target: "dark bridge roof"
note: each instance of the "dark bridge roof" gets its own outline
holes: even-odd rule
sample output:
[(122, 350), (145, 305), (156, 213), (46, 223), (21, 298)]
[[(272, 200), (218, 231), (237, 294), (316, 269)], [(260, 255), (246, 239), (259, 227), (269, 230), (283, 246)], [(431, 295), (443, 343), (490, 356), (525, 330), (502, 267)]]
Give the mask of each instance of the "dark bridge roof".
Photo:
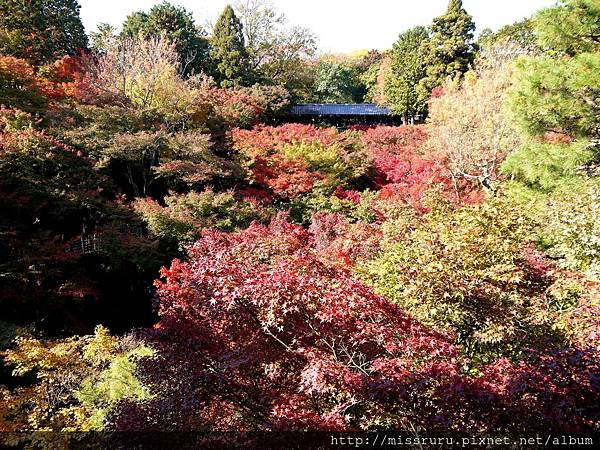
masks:
[(388, 108), (380, 107), (374, 104), (365, 103), (363, 104), (300, 104), (293, 106), (290, 111), (290, 115), (297, 116), (382, 116), (386, 116), (391, 114)]

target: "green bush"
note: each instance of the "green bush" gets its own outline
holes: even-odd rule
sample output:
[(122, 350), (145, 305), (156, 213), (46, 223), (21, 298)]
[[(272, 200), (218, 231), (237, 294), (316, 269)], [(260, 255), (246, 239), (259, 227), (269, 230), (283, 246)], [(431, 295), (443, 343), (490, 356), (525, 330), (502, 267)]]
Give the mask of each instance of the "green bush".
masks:
[(281, 149), (281, 153), (287, 158), (292, 160), (299, 159), (305, 161), (310, 171), (320, 173), (326, 177), (325, 183), (329, 186), (354, 186), (360, 185), (360, 180), (369, 175), (372, 167), (372, 161), (367, 151), (360, 141), (359, 137), (351, 133), (345, 133), (334, 144), (326, 145), (317, 141), (304, 141), (287, 144)]
[(545, 289), (546, 280), (531, 261), (526, 250), (533, 226), (514, 205), (504, 199), (496, 199), (482, 205), (466, 206), (456, 209), (444, 201), (427, 199), (432, 210), (421, 218), (409, 212), (407, 218), (401, 215), (383, 225), (384, 236), (380, 253), (376, 258), (358, 269), (365, 280), (374, 286), (377, 293), (386, 297), (409, 311), (419, 320), (431, 326), (454, 329), (458, 341), (472, 353), (504, 351), (511, 352), (525, 333), (535, 328), (529, 319), (530, 313)]
[(224, 231), (230, 231), (248, 226), (254, 220), (266, 220), (268, 214), (253, 203), (237, 200), (232, 192), (216, 193), (210, 189), (200, 193), (192, 192), (183, 195), (177, 194), (168, 195), (165, 199), (166, 206), (162, 206), (153, 200), (147, 199), (138, 199), (133, 206), (141, 214), (149, 229), (155, 235), (164, 239), (177, 241), (182, 246), (190, 243), (199, 238), (203, 229), (208, 228), (214, 228)]
[(590, 276), (596, 279), (600, 277), (600, 189), (597, 185), (589, 187), (582, 193), (567, 195), (558, 200), (551, 202), (543, 234), (547, 241), (549, 247), (547, 253), (551, 256), (559, 259), (561, 266), (570, 270), (585, 271)]
[(339, 213), (348, 218), (350, 222), (360, 221), (373, 222), (376, 218), (375, 214), (370, 205), (378, 193), (366, 190), (360, 194), (360, 203), (349, 200), (340, 198), (332, 193), (330, 189), (322, 185), (317, 187), (309, 193), (293, 199), (289, 204), (284, 205), (285, 208), (289, 208), (290, 216), (290, 220), (295, 223), (303, 225), (309, 225), (314, 214), (318, 212), (333, 213)]
[[(105, 327), (97, 326), (93, 335), (78, 336), (52, 341), (43, 341), (25, 336), (16, 339), (14, 348), (1, 353), (7, 364), (13, 366), (13, 375), (18, 376), (32, 374), (35, 382), (18, 388), (12, 393), (0, 398), (0, 424), (6, 418), (12, 419), (12, 428), (21, 431), (39, 430), (60, 432), (77, 430), (86, 431), (97, 431), (105, 428), (108, 415), (120, 401), (143, 402), (154, 396), (138, 377), (138, 364), (141, 359), (155, 357), (155, 351), (131, 336), (119, 337), (111, 336)], [(44, 444), (45, 436), (39, 436), (40, 444)]]

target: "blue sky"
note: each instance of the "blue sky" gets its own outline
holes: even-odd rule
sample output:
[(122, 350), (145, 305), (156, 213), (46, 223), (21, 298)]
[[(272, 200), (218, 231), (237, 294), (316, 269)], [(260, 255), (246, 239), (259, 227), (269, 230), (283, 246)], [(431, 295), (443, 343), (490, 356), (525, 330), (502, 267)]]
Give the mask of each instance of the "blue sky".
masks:
[[(347, 52), (363, 49), (388, 49), (396, 39), (399, 33), (416, 25), (428, 25), (432, 19), (445, 11), (448, 0), (368, 0), (364, 1), (348, 0), (272, 0), (273, 4), (286, 15), (290, 23), (308, 27), (318, 36), (320, 50), (327, 52)], [(468, 12), (473, 15), (479, 32), (487, 27), (495, 29), (529, 16), (542, 8), (554, 5), (556, 0), (463, 0), (464, 5)], [(98, 22), (107, 22), (118, 27), (129, 13), (138, 10), (147, 10), (162, 0), (80, 0), (82, 19), (87, 31), (94, 31)], [(181, 5), (192, 13), (197, 23), (203, 25), (215, 19), (226, 4), (234, 1), (220, 0), (171, 0), (171, 3)]]

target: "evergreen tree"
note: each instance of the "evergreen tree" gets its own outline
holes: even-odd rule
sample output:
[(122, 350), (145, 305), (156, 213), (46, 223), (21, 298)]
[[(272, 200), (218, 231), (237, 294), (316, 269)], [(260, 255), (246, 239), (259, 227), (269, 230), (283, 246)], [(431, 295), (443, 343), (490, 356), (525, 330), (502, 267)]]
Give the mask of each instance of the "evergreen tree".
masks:
[(534, 20), (536, 34), (539, 38), (539, 44), (548, 54), (519, 61), (519, 70), (512, 96), (512, 104), (516, 118), (526, 132), (535, 136), (542, 136), (549, 131), (561, 133), (575, 138), (600, 141), (600, 2), (596, 0), (567, 0), (557, 7), (546, 9), (539, 13)]
[(535, 51), (539, 50), (536, 45), (536, 39), (533, 28), (533, 22), (529, 17), (514, 23), (504, 26), (495, 32), (488, 28), (484, 29), (480, 34), (477, 45), (483, 55), (488, 51), (499, 45), (514, 45), (526, 50)]
[[(524, 199), (536, 198), (542, 205), (547, 205), (547, 196), (567, 192), (571, 195), (585, 191), (586, 180), (598, 185), (597, 166), (600, 144), (600, 9), (598, 0), (565, 0), (555, 7), (544, 10), (534, 18), (535, 34), (538, 38), (538, 44), (546, 52), (535, 57), (521, 59), (517, 65), (517, 72), (510, 98), (510, 103), (515, 121), (520, 127), (526, 139), (526, 143), (509, 157), (502, 170), (515, 181), (515, 192)], [(580, 236), (582, 240), (590, 237)]]
[(427, 67), (427, 77), (421, 81), (420, 88), (424, 95), (430, 95), (432, 89), (441, 85), (447, 77), (458, 78), (468, 70), (475, 57), (476, 47), (474, 40), (475, 23), (463, 7), (462, 0), (450, 0), (446, 13), (439, 17), (435, 18), (430, 28), (431, 39), (425, 44), (424, 55), (424, 61)]
[(418, 26), (401, 34), (398, 40), (394, 45), (390, 57), (390, 69), (386, 77), (384, 85), (384, 97), (391, 108), (392, 112), (403, 117), (405, 124), (412, 120), (416, 116), (425, 112), (428, 98), (418, 87), (419, 82), (426, 76), (426, 67), (423, 60), (423, 50), (429, 39), (426, 27)]
[(538, 13), (534, 20), (535, 30), (541, 47), (556, 52), (572, 56), (583, 53), (598, 52), (600, 48), (600, 0), (563, 0), (558, 7), (548, 8)]
[(504, 173), (510, 177), (509, 193), (527, 205), (527, 211), (535, 217), (540, 226), (540, 242), (561, 267), (571, 270), (584, 270), (592, 278), (600, 277), (600, 228), (598, 224), (600, 173), (598, 162), (600, 154), (600, 0), (563, 0), (555, 7), (542, 10), (533, 20), (538, 44), (545, 52), (536, 56), (519, 60), (510, 101), (516, 123), (521, 126), (525, 139), (524, 145), (511, 154), (503, 166)]
[(346, 63), (341, 63), (334, 61), (322, 61), (319, 65), (316, 71), (314, 83), (314, 100), (318, 102), (327, 103), (356, 103), (363, 100), (365, 93), (365, 87), (358, 76), (356, 68)]
[(91, 47), (96, 53), (101, 54), (105, 51), (105, 47), (110, 40), (116, 36), (116, 30), (114, 26), (110, 24), (106, 23), (98, 23), (96, 27), (98, 29), (90, 33)]
[(79, 13), (80, 7), (77, 0), (1, 0), (0, 5), (0, 53), (26, 59), (33, 64), (40, 65), (52, 62), (62, 56), (75, 53), (78, 49), (87, 48), (88, 40)]
[(246, 49), (242, 23), (237, 17), (232, 7), (228, 4), (219, 17), (213, 30), (211, 56), (216, 64), (217, 77), (222, 87), (244, 85), (249, 81), (249, 75), (248, 54)]
[(210, 70), (209, 55), (209, 45), (203, 31), (195, 25), (191, 14), (185, 8), (173, 5), (166, 1), (153, 7), (149, 13), (139, 11), (129, 15), (123, 25), (122, 36), (134, 36), (141, 32), (146, 35), (155, 35), (164, 34), (170, 41), (175, 41), (177, 50), (180, 56), (180, 62), (183, 74), (188, 75), (202, 71), (206, 72)]

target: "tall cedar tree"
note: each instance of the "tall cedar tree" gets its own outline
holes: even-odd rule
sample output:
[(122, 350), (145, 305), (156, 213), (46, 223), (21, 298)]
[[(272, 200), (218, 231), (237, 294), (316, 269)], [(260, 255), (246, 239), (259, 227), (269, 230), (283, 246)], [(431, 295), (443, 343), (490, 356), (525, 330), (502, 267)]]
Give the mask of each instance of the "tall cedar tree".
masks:
[(0, 53), (24, 59), (35, 65), (41, 65), (52, 62), (64, 55), (74, 54), (78, 49), (88, 48), (88, 40), (79, 13), (80, 7), (77, 0), (1, 0), (0, 5)]
[(204, 35), (203, 30), (195, 25), (192, 15), (185, 8), (173, 5), (166, 1), (155, 6), (147, 13), (139, 11), (129, 15), (123, 25), (122, 36), (134, 36), (140, 33), (151, 36), (163, 34), (171, 41), (175, 42), (183, 74), (188, 75), (196, 73), (209, 71), (209, 45), (208, 40)]
[(228, 4), (218, 19), (213, 31), (211, 56), (217, 65), (217, 76), (222, 87), (237, 86), (246, 84), (248, 80), (248, 54), (246, 49), (242, 23), (237, 17), (232, 7)]
[(443, 15), (434, 19), (430, 27), (431, 39), (425, 44), (424, 61), (427, 68), (427, 76), (419, 84), (419, 88), (424, 91), (423, 94), (429, 96), (433, 88), (440, 86), (447, 77), (459, 77), (467, 71), (474, 60), (476, 51), (474, 40), (475, 23), (463, 7), (462, 0), (450, 0), (447, 12)]
[(425, 112), (428, 96), (423, 94), (417, 87), (419, 83), (427, 74), (423, 59), (423, 51), (429, 39), (426, 27), (418, 26), (401, 34), (393, 47), (390, 60), (391, 68), (385, 81), (384, 88), (384, 95), (394, 113), (402, 116), (406, 124), (416, 116)]

